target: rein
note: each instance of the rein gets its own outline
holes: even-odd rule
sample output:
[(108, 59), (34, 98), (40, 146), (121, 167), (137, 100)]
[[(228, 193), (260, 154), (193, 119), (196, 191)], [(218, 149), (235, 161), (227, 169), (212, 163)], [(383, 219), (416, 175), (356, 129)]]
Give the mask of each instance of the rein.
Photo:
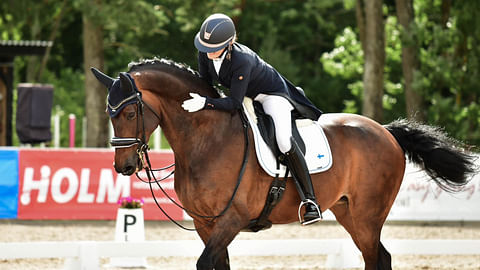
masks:
[(249, 124), (242, 110), (239, 110), (239, 114), (242, 122), (245, 140), (245, 146), (243, 160), (239, 174), (237, 179), (237, 183), (233, 191), (232, 195), (224, 209), (219, 214), (211, 216), (205, 215), (201, 215), (182, 206), (169, 196), (159, 183), (174, 174), (174, 170), (164, 177), (158, 180), (153, 172), (158, 171), (163, 171), (175, 166), (175, 163), (159, 169), (152, 169), (148, 153), (149, 147), (146, 142), (144, 114), (144, 106), (154, 113), (158, 120), (160, 120), (160, 116), (155, 112), (151, 106), (142, 99), (141, 94), (136, 88), (137, 119), (137, 135), (139, 130), (139, 117), (141, 114), (142, 120), (141, 126), (142, 128), (142, 133), (141, 138), (129, 138), (113, 137), (110, 142), (111, 146), (115, 148), (127, 148), (138, 144), (136, 151), (140, 160), (142, 168), (145, 170), (148, 180), (148, 181), (143, 180), (136, 171), (137, 178), (141, 181), (149, 184), (150, 190), (153, 198), (157, 206), (168, 219), (182, 229), (190, 231), (196, 231), (196, 229), (188, 228), (182, 225), (176, 221), (161, 207), (156, 198), (153, 190), (152, 183), (155, 182), (164, 195), (175, 205), (185, 211), (190, 215), (206, 219), (211, 223), (226, 213), (226, 212), (232, 205), (245, 171), (248, 162), (249, 150), (249, 139), (248, 130)]

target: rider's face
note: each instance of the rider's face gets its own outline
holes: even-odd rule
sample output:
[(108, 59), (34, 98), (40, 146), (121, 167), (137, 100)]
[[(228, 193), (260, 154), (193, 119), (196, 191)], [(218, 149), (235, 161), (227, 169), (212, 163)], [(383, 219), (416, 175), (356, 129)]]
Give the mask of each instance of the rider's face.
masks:
[(207, 53), (207, 57), (212, 60), (217, 58), (221, 56), (223, 52), (226, 48), (222, 48), (221, 50), (215, 52), (209, 53)]

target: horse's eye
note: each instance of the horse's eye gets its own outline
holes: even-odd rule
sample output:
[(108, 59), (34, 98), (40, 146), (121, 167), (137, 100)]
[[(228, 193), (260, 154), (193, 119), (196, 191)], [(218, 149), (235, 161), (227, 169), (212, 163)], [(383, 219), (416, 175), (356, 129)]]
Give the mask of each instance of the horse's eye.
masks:
[(135, 118), (136, 114), (135, 112), (128, 112), (127, 115), (127, 120), (133, 120)]

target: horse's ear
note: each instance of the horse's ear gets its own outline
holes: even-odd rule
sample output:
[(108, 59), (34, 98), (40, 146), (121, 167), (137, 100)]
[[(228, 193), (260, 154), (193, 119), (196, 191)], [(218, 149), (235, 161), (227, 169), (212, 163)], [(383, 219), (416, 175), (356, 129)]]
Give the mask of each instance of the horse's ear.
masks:
[(98, 80), (108, 88), (110, 88), (112, 85), (114, 81), (114, 79), (103, 73), (97, 69), (93, 67), (91, 67), (91, 70), (93, 74), (94, 74), (97, 79)]
[(130, 93), (135, 91), (133, 86), (132, 82), (126, 72), (120, 72), (119, 75), (122, 90), (127, 93)]

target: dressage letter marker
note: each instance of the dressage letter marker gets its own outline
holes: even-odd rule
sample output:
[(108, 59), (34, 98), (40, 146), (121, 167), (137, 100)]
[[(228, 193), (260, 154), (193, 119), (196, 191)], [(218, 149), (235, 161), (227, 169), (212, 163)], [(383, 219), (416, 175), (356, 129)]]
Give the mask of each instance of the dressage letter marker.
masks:
[[(127, 234), (128, 236), (127, 226), (132, 225), (134, 225), (136, 222), (136, 217), (135, 215), (125, 214), (124, 217), (124, 228), (123, 232), (125, 233), (125, 241), (128, 241)], [(131, 220), (131, 222), (128, 221)]]
[[(119, 208), (117, 212), (116, 227), (115, 237), (115, 241), (120, 242), (141, 242), (145, 241), (144, 222), (144, 216), (142, 208), (133, 209)], [(109, 266), (116, 267), (147, 267), (146, 257), (123, 257), (121, 258), (111, 258), (110, 261)]]

